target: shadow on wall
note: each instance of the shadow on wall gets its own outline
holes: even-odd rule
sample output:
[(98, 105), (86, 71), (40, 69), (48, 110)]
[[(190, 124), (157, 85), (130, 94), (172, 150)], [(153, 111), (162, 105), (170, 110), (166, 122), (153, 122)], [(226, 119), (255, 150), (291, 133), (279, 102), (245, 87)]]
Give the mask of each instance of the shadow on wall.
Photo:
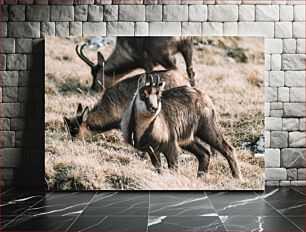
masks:
[(21, 149), (21, 164), (22, 166), (19, 171), (15, 172), (14, 179), (18, 182), (17, 185), (22, 186), (34, 186), (40, 189), (44, 189), (44, 171), (45, 167), (44, 162), (44, 91), (44, 65), (45, 61), (44, 50), (45, 39), (39, 39), (34, 42), (32, 50), (32, 54), (28, 56), (28, 69), (27, 74), (18, 78), (27, 78), (27, 87), (24, 87), (18, 91), (23, 91), (19, 100), (22, 102), (21, 106), (21, 110), (24, 121), (24, 127), (18, 136), (20, 141), (18, 145)]

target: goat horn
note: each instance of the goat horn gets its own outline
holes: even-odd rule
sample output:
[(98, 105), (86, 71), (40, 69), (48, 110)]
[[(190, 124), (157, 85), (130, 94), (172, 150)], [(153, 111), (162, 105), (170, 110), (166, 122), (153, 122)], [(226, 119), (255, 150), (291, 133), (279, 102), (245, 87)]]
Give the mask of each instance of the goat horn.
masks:
[(161, 76), (157, 75), (156, 84), (157, 87), (159, 85), (161, 81), (160, 82), (160, 77)]
[(153, 75), (151, 74), (149, 74), (150, 80), (149, 78), (150, 83), (150, 86), (153, 86), (154, 84)]
[(86, 58), (82, 51), (83, 49), (86, 45), (86, 43), (81, 44), (83, 45), (79, 44), (76, 47), (76, 52), (79, 57), (88, 65), (91, 67), (95, 66), (94, 65), (93, 61), (92, 63), (88, 58)]

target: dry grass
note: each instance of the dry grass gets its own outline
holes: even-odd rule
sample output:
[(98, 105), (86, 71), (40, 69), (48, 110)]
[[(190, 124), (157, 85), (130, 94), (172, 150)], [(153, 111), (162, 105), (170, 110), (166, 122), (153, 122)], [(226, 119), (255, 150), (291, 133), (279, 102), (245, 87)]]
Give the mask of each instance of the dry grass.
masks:
[[(45, 128), (46, 140), (45, 144), (46, 154), (46, 182), (50, 190), (111, 189), (152, 189), (159, 190), (178, 189), (182, 190), (195, 189), (263, 189), (264, 183), (263, 169), (264, 165), (263, 159), (254, 158), (250, 151), (241, 148), (242, 143), (256, 139), (264, 129), (263, 96), (263, 42), (262, 38), (246, 37), (242, 38), (232, 37), (206, 37), (200, 39), (194, 51), (194, 65), (198, 87), (207, 92), (213, 100), (218, 114), (218, 121), (221, 128), (228, 141), (234, 146), (241, 166), (244, 183), (232, 179), (227, 161), (220, 155), (212, 157), (208, 174), (204, 179), (196, 178), (197, 161), (192, 155), (180, 157), (179, 172), (173, 173), (167, 169), (165, 160), (163, 160), (164, 167), (161, 174), (156, 173), (149, 160), (139, 152), (124, 143), (120, 131), (114, 130), (85, 141), (72, 141), (65, 130), (62, 117), (66, 115), (74, 115), (78, 103), (92, 107), (101, 96), (93, 96), (86, 94), (92, 81), (89, 67), (78, 58), (75, 52), (75, 43), (66, 39), (54, 38), (46, 40), (46, 93), (45, 97), (46, 123)], [(240, 57), (239, 50), (245, 54), (247, 58), (241, 55), (242, 59), (247, 59), (247, 63), (237, 63), (229, 55), (234, 54)], [(178, 55), (178, 66), (184, 73), (185, 65), (182, 56)], [(85, 51), (92, 60), (96, 59), (96, 52)], [(106, 57), (110, 54), (112, 47), (108, 46), (103, 51)], [(136, 69), (135, 73), (141, 71)], [(238, 50), (233, 50), (238, 46)]]

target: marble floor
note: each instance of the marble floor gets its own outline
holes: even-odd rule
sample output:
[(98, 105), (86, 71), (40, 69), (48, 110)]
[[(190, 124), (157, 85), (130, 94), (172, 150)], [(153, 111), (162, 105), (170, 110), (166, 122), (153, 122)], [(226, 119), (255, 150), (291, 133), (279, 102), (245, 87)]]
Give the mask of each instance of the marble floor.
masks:
[(46, 193), (27, 191), (18, 191), (14, 189), (1, 190), (1, 231), (63, 231), (128, 232), (168, 232), (237, 231), (253, 231), (286, 232), (305, 231), (305, 187), (287, 188), (267, 188), (265, 192), (205, 192), (201, 191), (193, 192), (182, 191), (178, 192), (95, 192), (50, 192)]

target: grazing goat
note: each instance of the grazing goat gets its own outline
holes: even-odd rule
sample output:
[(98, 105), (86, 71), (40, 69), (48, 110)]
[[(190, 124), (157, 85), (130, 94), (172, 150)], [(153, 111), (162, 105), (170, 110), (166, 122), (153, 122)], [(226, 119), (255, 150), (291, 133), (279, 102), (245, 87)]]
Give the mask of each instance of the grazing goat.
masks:
[(230, 166), (233, 177), (241, 179), (240, 169), (232, 147), (224, 138), (216, 123), (215, 114), (212, 102), (208, 95), (197, 89), (185, 86), (178, 87), (163, 91), (164, 83), (157, 78), (156, 83), (151, 76), (150, 84), (142, 86), (136, 93), (130, 105), (125, 112), (121, 123), (121, 127), (125, 141), (140, 150), (148, 153), (154, 166), (159, 170), (161, 166), (161, 158), (160, 153), (165, 154), (169, 169), (176, 169), (178, 165), (178, 158), (182, 148), (194, 154), (197, 158), (199, 163), (198, 168), (198, 176), (202, 176), (207, 173), (210, 155), (209, 150), (203, 146), (201, 142), (203, 141), (220, 152), (227, 160)]
[[(68, 128), (68, 130), (73, 138), (84, 139), (93, 135), (113, 129), (120, 128), (120, 123), (122, 119), (125, 108), (127, 108), (132, 100), (138, 85), (139, 77), (142, 75), (137, 75), (121, 81), (106, 90), (101, 99), (91, 110), (87, 107), (83, 110), (83, 106), (79, 104), (76, 115), (77, 116), (68, 118), (64, 117), (65, 124)], [(150, 74), (154, 76), (158, 75), (166, 84), (166, 88), (170, 88), (178, 86), (190, 85), (188, 78), (180, 74), (174, 70), (163, 70), (161, 71), (156, 71)]]
[(176, 63), (175, 54), (179, 52), (182, 54), (186, 64), (186, 68), (191, 86), (195, 86), (194, 74), (192, 64), (192, 60), (193, 46), (192, 37), (117, 37), (117, 42), (114, 50), (110, 56), (106, 61), (99, 51), (97, 55), (98, 62), (96, 65), (84, 55), (82, 51), (87, 44), (86, 43), (77, 45), (76, 50), (77, 54), (84, 62), (90, 66), (93, 79), (93, 83), (91, 87), (91, 91), (99, 91), (102, 87), (102, 90), (107, 89), (121, 79), (125, 75), (133, 70), (140, 68), (144, 69), (148, 73), (152, 72), (154, 67), (159, 64), (163, 66), (166, 69), (176, 69)]

